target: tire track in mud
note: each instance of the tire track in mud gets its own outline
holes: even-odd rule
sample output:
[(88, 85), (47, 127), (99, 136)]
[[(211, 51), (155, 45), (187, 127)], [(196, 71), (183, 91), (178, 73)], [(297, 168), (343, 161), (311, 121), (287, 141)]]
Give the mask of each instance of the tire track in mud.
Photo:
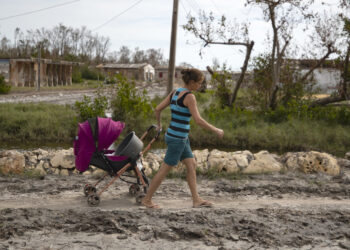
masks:
[(154, 198), (164, 209), (152, 210), (136, 206), (134, 198), (128, 195), (128, 185), (122, 182), (118, 182), (102, 195), (100, 206), (96, 208), (88, 207), (82, 191), (85, 182), (94, 183), (95, 179), (84, 176), (71, 176), (67, 177), (47, 176), (43, 179), (0, 178), (0, 249), (75, 249), (135, 249), (144, 248), (145, 244), (155, 248), (194, 249), (301, 249), (350, 249), (350, 201), (349, 192), (350, 184), (346, 178), (320, 175), (303, 176), (292, 174), (251, 176), (241, 180), (199, 180), (200, 194), (205, 198), (215, 202), (214, 208), (191, 209), (191, 200), (186, 182), (178, 179), (167, 180), (161, 185)]
[(7, 240), (24, 236), (27, 232), (59, 230), (63, 233), (124, 234), (130, 235), (137, 234), (143, 235), (150, 234), (150, 239), (159, 238), (172, 241), (177, 240), (200, 240), (209, 245), (221, 246), (224, 241), (237, 241), (241, 240), (265, 247), (278, 247), (282, 246), (301, 247), (305, 245), (321, 243), (350, 237), (349, 225), (350, 221), (350, 211), (329, 210), (325, 211), (297, 211), (286, 208), (279, 209), (273, 208), (264, 208), (243, 210), (235, 209), (219, 209), (176, 211), (152, 211), (148, 210), (140, 211), (135, 210), (131, 211), (105, 211), (98, 209), (88, 211), (84, 210), (61, 210), (24, 208), (26, 209), (4, 209), (0, 211), (0, 239)]

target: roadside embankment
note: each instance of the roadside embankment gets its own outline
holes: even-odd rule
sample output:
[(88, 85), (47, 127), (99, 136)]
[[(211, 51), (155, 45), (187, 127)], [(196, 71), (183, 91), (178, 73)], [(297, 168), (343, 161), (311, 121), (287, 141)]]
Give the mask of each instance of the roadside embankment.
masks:
[[(282, 155), (278, 155), (263, 151), (254, 154), (247, 150), (230, 152), (204, 149), (205, 150), (195, 150), (194, 155), (197, 162), (197, 170), (199, 174), (209, 177), (225, 175), (258, 174), (282, 172), (290, 171), (294, 172), (311, 173), (323, 173), (332, 176), (338, 176), (342, 174), (342, 168), (346, 168), (350, 167), (350, 160), (335, 157), (330, 154), (315, 151), (303, 152), (289, 152)], [(52, 150), (37, 149), (35, 150), (4, 150), (0, 151), (0, 172), (2, 175), (23, 174), (28, 174), (42, 176), (47, 174), (51, 174), (67, 176), (81, 173), (75, 169), (75, 159), (72, 147), (71, 149)], [(142, 159), (146, 175), (150, 176), (160, 168), (164, 154), (161, 150), (147, 153)], [(99, 175), (104, 171), (93, 166), (89, 166), (89, 170), (81, 174), (88, 175)], [(180, 163), (178, 167), (173, 170), (173, 174), (181, 175), (186, 172), (185, 166)], [(350, 176), (345, 177), (350, 179)]]

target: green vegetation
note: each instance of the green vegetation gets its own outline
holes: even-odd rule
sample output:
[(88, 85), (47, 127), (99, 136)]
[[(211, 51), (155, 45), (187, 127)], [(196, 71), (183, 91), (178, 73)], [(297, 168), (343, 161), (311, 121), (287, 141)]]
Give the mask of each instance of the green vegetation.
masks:
[(26, 179), (41, 179), (45, 178), (44, 176), (39, 170), (35, 169), (27, 169), (25, 170), (21, 173), (12, 173), (12, 172), (4, 174), (2, 171), (1, 166), (0, 169), (0, 176), (4, 176), (9, 177), (13, 176), (16, 177), (20, 176)]
[(154, 122), (153, 117), (153, 107), (154, 107), (147, 96), (147, 91), (140, 93), (136, 90), (134, 82), (130, 82), (125, 78), (119, 75), (114, 78), (113, 82), (117, 82), (113, 86), (113, 94), (111, 98), (111, 108), (113, 112), (112, 117), (115, 120), (125, 121), (127, 131), (135, 130), (136, 131), (142, 131), (141, 133)]
[(31, 104), (29, 103), (20, 103), (16, 104), (7, 103), (3, 104), (0, 104), (0, 136), (1, 146), (12, 145), (16, 144), (21, 146), (30, 145), (45, 146), (53, 144), (59, 144), (64, 145), (72, 143), (76, 132), (77, 122), (77, 116), (73, 109), (69, 106), (56, 105), (44, 103)]
[[(350, 149), (350, 112), (349, 108), (331, 106), (310, 108), (301, 99), (298, 103), (290, 101), (285, 105), (278, 106), (275, 110), (267, 110), (251, 107), (248, 95), (242, 90), (238, 96), (236, 106), (223, 108), (212, 90), (205, 93), (196, 93), (198, 104), (202, 117), (218, 127), (224, 129), (225, 135), (222, 141), (213, 134), (197, 126), (192, 120), (190, 138), (193, 149), (204, 148), (215, 148), (232, 151), (239, 150), (249, 150), (255, 152), (259, 150), (266, 150), (277, 153), (310, 150), (324, 151), (341, 157)], [(73, 107), (40, 103), (36, 104), (0, 104), (0, 146), (5, 147), (10, 144), (23, 145), (27, 143), (31, 145), (71, 145), (77, 129), (78, 122), (97, 115), (104, 116), (104, 112), (107, 105), (107, 99), (110, 100), (110, 108), (112, 112), (113, 119), (125, 122), (126, 126), (121, 138), (133, 129), (140, 137), (149, 125), (156, 123), (153, 108), (163, 99), (158, 97), (151, 101), (146, 96), (145, 92), (141, 93), (137, 92), (134, 84), (119, 76), (115, 78), (116, 84), (108, 85), (107, 89), (97, 89), (100, 93), (94, 100), (86, 98)], [(162, 122), (164, 131), (170, 120), (170, 110), (166, 109), (162, 114)], [(153, 147), (165, 147), (162, 133), (159, 140)], [(101, 93), (108, 93), (108, 95), (102, 95)]]
[(103, 95), (102, 90), (102, 85), (100, 85), (96, 93), (96, 97), (92, 99), (88, 96), (85, 95), (82, 101), (76, 101), (74, 107), (77, 112), (79, 115), (79, 121), (82, 122), (88, 119), (89, 118), (97, 117), (97, 116), (101, 117), (105, 117), (105, 110), (106, 110), (108, 106), (108, 102), (107, 97)]
[(104, 79), (104, 75), (97, 69), (89, 66), (85, 64), (86, 65), (81, 66), (77, 66), (73, 67), (72, 76), (72, 82), (75, 83), (80, 83), (84, 82), (84, 78), (86, 80), (96, 80), (103, 81)]
[(29, 179), (41, 179), (45, 178), (44, 176), (39, 170), (35, 169), (27, 169), (29, 170), (25, 170), (21, 175), (23, 177)]
[(6, 84), (4, 76), (0, 74), (0, 94), (6, 94), (11, 90), (11, 86), (7, 84)]

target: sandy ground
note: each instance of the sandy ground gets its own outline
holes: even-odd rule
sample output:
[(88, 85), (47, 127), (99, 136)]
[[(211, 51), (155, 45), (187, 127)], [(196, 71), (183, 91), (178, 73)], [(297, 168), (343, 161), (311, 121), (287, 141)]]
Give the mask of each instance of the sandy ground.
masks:
[[(21, 102), (25, 103), (32, 102), (42, 102), (58, 104), (74, 104), (77, 100), (81, 101), (85, 95), (93, 98), (95, 91), (94, 89), (76, 90), (56, 90), (54, 89), (49, 91), (47, 90), (36, 91), (33, 88), (33, 91), (21, 92), (23, 93), (17, 92), (10, 93), (6, 95), (0, 95), (0, 103), (16, 103)], [(148, 96), (153, 99), (156, 95), (160, 96), (164, 96), (166, 92), (166, 85), (157, 83), (138, 85), (137, 88), (141, 91), (145, 88), (148, 92)], [(175, 86), (178, 87), (178, 85)]]
[(85, 95), (89, 96), (93, 96), (94, 90), (63, 90), (59, 91), (38, 91), (40, 92), (33, 91), (21, 93), (12, 93), (5, 95), (0, 95), (0, 103), (16, 103), (21, 102), (25, 103), (30, 102), (44, 102), (58, 104), (74, 104), (78, 100), (82, 100)]
[[(87, 183), (94, 183), (97, 179), (81, 175), (64, 177), (54, 176), (47, 176), (43, 179), (0, 178), (0, 249), (350, 249), (350, 172), (345, 172), (339, 177), (331, 177), (323, 175), (282, 174), (246, 176), (238, 180), (210, 180), (200, 179), (198, 184), (201, 196), (215, 203), (213, 208), (192, 208), (191, 198), (186, 181), (178, 179), (166, 179), (153, 198), (163, 208), (158, 210), (144, 208), (137, 205), (134, 197), (128, 195), (129, 184), (118, 180), (101, 196), (101, 202), (98, 207), (89, 207), (83, 192), (83, 186)], [(106, 184), (102, 183), (101, 188)]]

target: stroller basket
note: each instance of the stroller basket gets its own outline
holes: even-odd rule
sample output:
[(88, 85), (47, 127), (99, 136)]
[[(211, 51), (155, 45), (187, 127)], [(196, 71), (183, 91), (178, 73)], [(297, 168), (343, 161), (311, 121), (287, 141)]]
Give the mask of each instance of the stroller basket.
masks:
[(120, 143), (115, 151), (115, 155), (120, 155), (127, 156), (133, 160), (137, 159), (143, 147), (143, 142), (136, 136), (135, 132), (132, 131), (126, 136), (124, 140)]

